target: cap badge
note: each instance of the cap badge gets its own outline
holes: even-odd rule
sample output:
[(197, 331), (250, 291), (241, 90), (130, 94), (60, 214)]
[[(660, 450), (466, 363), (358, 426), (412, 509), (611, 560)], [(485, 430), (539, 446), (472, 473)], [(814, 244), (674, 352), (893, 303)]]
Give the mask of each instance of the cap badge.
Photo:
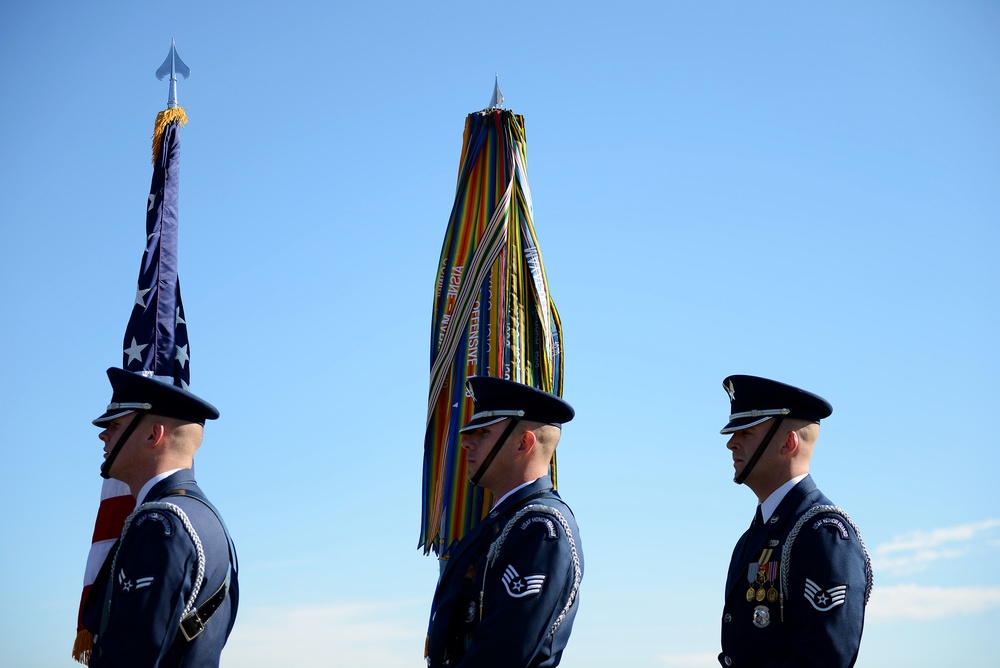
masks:
[(725, 387), (724, 388), (729, 396), (731, 401), (732, 402), (736, 400), (735, 393), (735, 388), (733, 383), (731, 379), (726, 382)]

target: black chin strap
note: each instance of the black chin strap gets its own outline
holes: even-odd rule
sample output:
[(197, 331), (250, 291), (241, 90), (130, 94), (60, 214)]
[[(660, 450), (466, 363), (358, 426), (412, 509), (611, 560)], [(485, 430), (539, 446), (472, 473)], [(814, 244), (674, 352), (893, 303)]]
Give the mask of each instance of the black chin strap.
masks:
[(100, 470), (101, 477), (105, 479), (110, 479), (110, 469), (119, 452), (125, 443), (138, 426), (139, 423), (146, 413), (143, 409), (136, 412), (132, 421), (124, 431), (108, 455)]
[(767, 433), (760, 445), (747, 463), (744, 468), (734, 479), (735, 484), (743, 484), (762, 455), (764, 451), (777, 431), (783, 419), (782, 417), (775, 417), (774, 422), (770, 429)]
[(478, 485), (485, 472), (505, 442), (521, 419), (521, 416), (515, 416), (510, 418), (510, 422), (502, 433), (489, 453), (483, 461), (471, 480), (472, 485)]

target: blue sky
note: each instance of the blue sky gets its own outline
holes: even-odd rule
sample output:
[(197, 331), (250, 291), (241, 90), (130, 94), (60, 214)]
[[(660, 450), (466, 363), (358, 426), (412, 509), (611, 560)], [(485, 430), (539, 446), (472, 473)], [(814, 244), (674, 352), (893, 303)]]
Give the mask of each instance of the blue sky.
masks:
[(650, 2), (366, 3), (8, 2), (0, 10), (1, 101), (0, 174), (1, 439), (11, 469), (0, 495), (6, 550), (0, 551), (9, 615), (0, 629), (0, 664), (69, 667), (77, 603), (100, 487), (101, 447), (91, 421), (111, 396), (104, 370), (117, 365), (143, 247), (152, 121), (167, 102), (167, 84), (153, 77), (174, 38), (193, 75), (177, 86), (191, 123), (181, 131), (180, 276), (192, 347), (192, 389), (221, 408), (196, 462), (199, 481), (225, 515), (240, 550), (243, 601), (223, 666), (418, 666), (438, 563), (417, 549), (432, 297), (439, 252), (453, 198), (465, 115), (487, 106), (496, 72), (508, 107), (525, 116), (536, 231), (564, 329), (566, 397), (578, 411), (560, 446), (560, 488), (578, 516), (587, 563), (576, 627), (562, 665), (573, 668), (614, 665), (692, 668), (715, 665), (726, 567), (732, 545), (753, 516), (754, 496), (731, 482), (731, 459), (718, 432), (729, 410), (721, 379), (734, 372), (768, 376), (811, 389), (833, 402), (812, 465), (817, 484), (858, 523), (873, 557), (876, 578), (858, 667), (972, 665), (994, 655), (989, 643), (1000, 604), (1000, 512), (996, 508), (996, 400), (1000, 219), (1000, 7), (990, 2)]

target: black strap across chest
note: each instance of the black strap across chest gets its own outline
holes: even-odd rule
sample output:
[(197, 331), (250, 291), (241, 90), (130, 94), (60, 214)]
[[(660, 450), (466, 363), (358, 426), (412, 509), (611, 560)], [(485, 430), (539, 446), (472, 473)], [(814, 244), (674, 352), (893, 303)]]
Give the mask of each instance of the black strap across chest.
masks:
[(222, 605), (228, 595), (233, 571), (238, 568), (235, 547), (227, 527), (218, 511), (208, 499), (194, 490), (182, 488), (168, 491), (163, 498), (175, 496), (186, 496), (197, 500), (209, 508), (220, 522), (227, 539), (229, 551), (229, 563), (225, 579), (218, 589), (200, 605), (193, 609), (180, 620), (180, 631), (175, 638), (175, 642), (191, 642), (203, 632), (208, 621)]

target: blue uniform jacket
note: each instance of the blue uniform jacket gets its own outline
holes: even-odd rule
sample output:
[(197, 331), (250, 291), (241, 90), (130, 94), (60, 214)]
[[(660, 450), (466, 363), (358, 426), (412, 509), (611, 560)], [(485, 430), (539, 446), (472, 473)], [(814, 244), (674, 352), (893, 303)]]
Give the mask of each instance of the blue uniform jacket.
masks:
[(428, 634), (428, 665), (434, 668), (529, 668), (557, 666), (565, 649), (579, 604), (576, 596), (583, 571), (583, 557), (577, 524), (571, 510), (553, 489), (551, 478), (543, 477), (515, 493), (494, 509), (454, 548), (443, 569), (433, 601)]
[(750, 529), (742, 536), (733, 553), (726, 585), (726, 597), (722, 623), (722, 652), (719, 656), (720, 665), (736, 668), (801, 666), (841, 668), (855, 665), (862, 635), (867, 577), (865, 552), (859, 537), (849, 521), (834, 513), (821, 513), (804, 525), (793, 542), (789, 562), (788, 585), (784, 593), (783, 613), (779, 596), (781, 551), (798, 519), (814, 505), (833, 505), (816, 486), (810, 475), (791, 489), (761, 530)]
[(203, 496), (194, 479), (192, 469), (185, 469), (172, 474), (152, 487), (143, 504), (131, 517), (123, 538), (112, 551), (93, 588), (84, 611), (84, 624), (96, 637), (89, 668), (120, 667), (218, 667), (222, 649), (232, 629), (238, 605), (237, 564), (233, 564), (229, 593), (222, 605), (207, 622), (203, 633), (188, 643), (179, 635), (179, 622), (196, 580), (198, 560), (195, 545), (181, 519), (174, 512), (146, 507), (150, 502), (168, 502), (183, 510), (200, 539), (205, 557), (205, 571), (196, 605), (203, 603), (223, 584), (230, 562), (229, 542), (221, 521), (209, 507), (195, 498), (168, 494), (175, 490), (189, 490)]

